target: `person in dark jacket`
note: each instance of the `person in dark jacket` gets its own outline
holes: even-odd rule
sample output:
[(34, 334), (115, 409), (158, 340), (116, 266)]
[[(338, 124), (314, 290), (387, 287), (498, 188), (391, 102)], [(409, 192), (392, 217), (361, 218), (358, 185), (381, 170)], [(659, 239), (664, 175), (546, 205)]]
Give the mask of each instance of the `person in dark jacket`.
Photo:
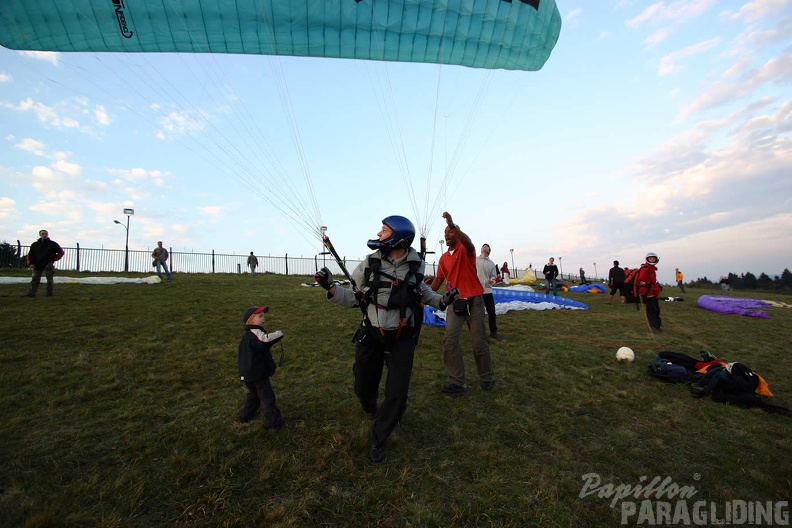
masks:
[(265, 306), (255, 306), (247, 309), (244, 313), (243, 320), (245, 324), (245, 331), (238, 348), (238, 367), (240, 379), (248, 391), (244, 405), (239, 414), (239, 422), (244, 423), (251, 421), (260, 410), (262, 411), (265, 429), (280, 429), (284, 424), (270, 380), (276, 370), (276, 364), (271, 353), (271, 347), (284, 337), (281, 331), (267, 333), (263, 326), (265, 318), (264, 314), (270, 310)]
[(554, 296), (557, 295), (557, 277), (559, 273), (558, 267), (554, 263), (554, 258), (550, 256), (548, 263), (544, 266), (543, 270), (543, 274), (545, 278), (546, 292), (549, 296), (551, 289)]
[(626, 304), (626, 296), (624, 290), (624, 284), (626, 276), (625, 271), (627, 270), (620, 268), (618, 259), (613, 261), (613, 266), (609, 271), (609, 285), (611, 289), (610, 294), (609, 304), (612, 303), (615, 293), (619, 292), (622, 304)]
[(46, 296), (49, 297), (53, 295), (54, 278), (54, 262), (58, 261), (64, 256), (64, 252), (57, 242), (50, 239), (47, 230), (41, 230), (39, 233), (40, 238), (31, 244), (30, 249), (26, 257), (26, 262), (29, 268), (33, 269), (33, 274), (28, 293), (23, 296), (29, 297), (35, 297), (40, 284), (42, 274), (45, 274), (47, 282)]

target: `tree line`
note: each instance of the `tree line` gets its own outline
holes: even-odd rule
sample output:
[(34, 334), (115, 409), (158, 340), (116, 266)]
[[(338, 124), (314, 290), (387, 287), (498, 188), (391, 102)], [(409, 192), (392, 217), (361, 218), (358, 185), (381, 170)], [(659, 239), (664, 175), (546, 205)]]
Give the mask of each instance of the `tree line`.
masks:
[(724, 278), (728, 281), (729, 286), (733, 289), (738, 290), (762, 290), (784, 292), (792, 293), (792, 272), (788, 269), (784, 269), (780, 276), (776, 275), (772, 277), (763, 272), (758, 275), (748, 272), (738, 275), (735, 273), (730, 273), (726, 276), (721, 278), (716, 282), (711, 281), (707, 277), (699, 278), (689, 283), (690, 287), (711, 287), (714, 285), (719, 285)]

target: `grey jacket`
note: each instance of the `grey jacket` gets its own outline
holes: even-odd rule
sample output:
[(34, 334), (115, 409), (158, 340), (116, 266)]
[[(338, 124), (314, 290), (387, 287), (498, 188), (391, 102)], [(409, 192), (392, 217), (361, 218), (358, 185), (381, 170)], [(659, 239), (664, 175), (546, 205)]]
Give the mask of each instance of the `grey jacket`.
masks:
[(162, 248), (158, 247), (154, 249), (152, 253), (152, 257), (157, 260), (163, 261), (163, 262), (168, 260), (168, 252), (164, 247)]
[[(366, 310), (372, 326), (386, 330), (393, 330), (399, 327), (400, 312), (398, 308), (385, 308), (388, 304), (392, 287), (388, 286), (377, 291), (377, 305), (371, 303)], [(410, 261), (420, 262), (417, 273), (424, 274), (425, 264), (414, 249), (410, 248), (408, 252), (399, 259), (393, 260), (385, 256), (378, 250), (368, 256), (381, 259), (380, 272), (396, 277), (400, 280), (404, 279), (410, 268)], [(350, 288), (342, 288), (336, 284), (335, 295), (331, 296), (328, 291), (327, 298), (332, 302), (347, 307), (357, 307), (358, 303), (354, 293)], [(422, 282), (419, 287), (422, 303), (438, 308), (442, 297)], [(364, 272), (368, 264), (368, 257), (359, 264), (351, 274), (354, 281), (365, 293), (369, 288), (364, 283)], [(412, 309), (408, 307), (405, 316), (408, 322), (415, 321), (415, 325), (421, 325), (423, 321), (423, 313), (417, 314), (413, 318)], [(383, 277), (381, 281), (391, 283), (390, 279)]]
[(484, 294), (492, 293), (492, 286), (491, 281), (497, 278), (496, 264), (487, 257), (478, 256), (476, 261), (477, 269), (477, 275), (484, 288)]

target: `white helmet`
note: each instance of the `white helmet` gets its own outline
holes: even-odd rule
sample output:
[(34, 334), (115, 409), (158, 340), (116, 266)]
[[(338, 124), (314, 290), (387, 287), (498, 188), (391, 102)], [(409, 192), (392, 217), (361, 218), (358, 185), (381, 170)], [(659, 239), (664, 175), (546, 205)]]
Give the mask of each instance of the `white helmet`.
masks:
[[(650, 252), (648, 253), (647, 253), (645, 258), (646, 262), (653, 265), (658, 263), (659, 261), (659, 257), (654, 252)], [(650, 263), (649, 259), (654, 257), (655, 261)]]

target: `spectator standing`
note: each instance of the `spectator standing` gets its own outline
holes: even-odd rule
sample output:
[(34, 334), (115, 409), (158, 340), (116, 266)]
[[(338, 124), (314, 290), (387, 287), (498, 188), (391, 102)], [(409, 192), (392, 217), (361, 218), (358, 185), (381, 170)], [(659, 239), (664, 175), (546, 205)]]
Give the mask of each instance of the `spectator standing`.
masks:
[(251, 250), (250, 254), (247, 259), (247, 264), (251, 271), (252, 278), (256, 278), (256, 269), (258, 265), (258, 260), (257, 258)]
[(481, 253), (477, 258), (476, 265), (478, 277), (484, 289), (483, 298), (488, 318), (489, 329), (491, 338), (497, 338), (498, 336), (494, 297), (492, 291), (492, 287), (495, 283), (498, 275), (497, 271), (497, 267), (493, 261), (488, 258), (492, 250), (488, 244), (484, 244), (481, 249)]
[(608, 283), (611, 289), (610, 294), (609, 304), (611, 304), (614, 296), (617, 291), (619, 292), (621, 299), (621, 304), (626, 304), (626, 298), (624, 290), (624, 284), (626, 276), (626, 270), (619, 267), (619, 260), (613, 260), (613, 267), (609, 270)]
[(583, 267), (579, 268), (579, 273), (582, 285), (588, 284), (587, 280), (586, 282), (585, 272), (583, 268), (581, 268)]
[(154, 249), (151, 255), (154, 260), (158, 277), (162, 280), (162, 268), (165, 272), (168, 281), (172, 280), (169, 268), (167, 262), (169, 255), (167, 249), (163, 248), (163, 241), (157, 241), (158, 247)]
[(501, 274), (502, 280), (504, 284), (510, 284), (510, 271), (508, 267), (508, 263), (506, 262), (505, 261), (501, 267)]
[(546, 290), (546, 294), (550, 294), (551, 290), (553, 295), (557, 295), (557, 285), (558, 267), (554, 263), (554, 258), (550, 256), (548, 263), (544, 266), (543, 270), (543, 274), (545, 278)]
[(448, 249), (440, 258), (436, 277), (432, 283), (431, 289), (437, 291), (445, 279), (450, 287), (459, 291), (459, 298), (455, 301), (452, 309), (447, 310), (443, 351), (445, 369), (451, 383), (441, 388), (441, 392), (448, 394), (459, 394), (467, 391), (464, 363), (460, 343), (461, 328), (466, 325), (469, 329), (474, 356), (482, 390), (489, 391), (494, 388), (494, 374), (486, 334), (484, 315), (483, 287), (477, 276), (475, 247), (469, 237), (453, 221), (451, 215), (444, 211), (443, 216), (447, 223), (445, 230), (445, 241)]
[(681, 290), (682, 293), (685, 293), (685, 289), (683, 281), (684, 281), (684, 277), (683, 273), (678, 269), (680, 268), (675, 268), (675, 277), (677, 284), (677, 285)]
[(32, 278), (28, 292), (24, 297), (35, 297), (40, 284), (42, 274), (45, 274), (47, 282), (46, 294), (47, 298), (53, 296), (54, 290), (54, 262), (59, 260), (64, 256), (64, 252), (58, 243), (50, 239), (47, 230), (39, 230), (39, 239), (32, 243), (29, 251), (26, 257), (26, 263), (33, 271)]

